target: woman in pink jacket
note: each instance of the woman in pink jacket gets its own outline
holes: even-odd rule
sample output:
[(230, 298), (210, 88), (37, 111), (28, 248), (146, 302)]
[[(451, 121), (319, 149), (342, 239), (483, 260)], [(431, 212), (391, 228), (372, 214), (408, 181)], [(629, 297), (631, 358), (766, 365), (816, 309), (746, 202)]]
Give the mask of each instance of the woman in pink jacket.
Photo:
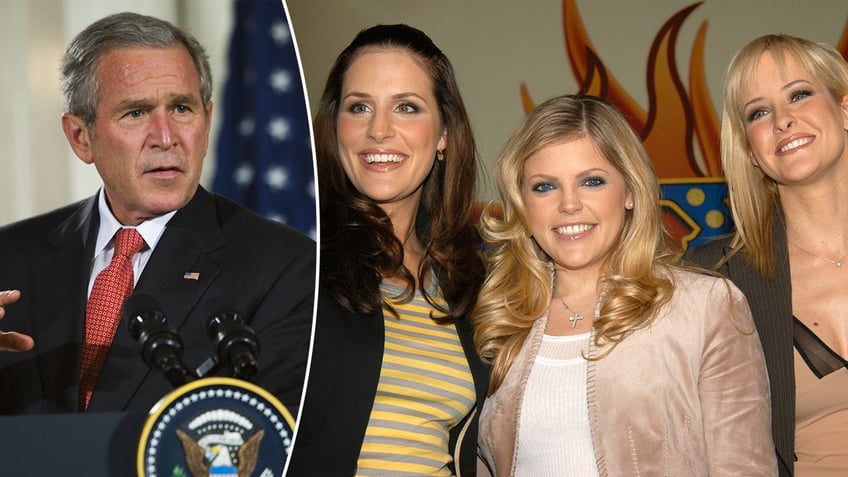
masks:
[(497, 177), (503, 208), (503, 220), (484, 216), (482, 234), (490, 249), (488, 273), (473, 316), (476, 347), (493, 366), (488, 396), (480, 418), (480, 471), (498, 476), (519, 475), (642, 476), (775, 475), (776, 465), (770, 429), (769, 387), (762, 351), (744, 295), (730, 281), (674, 266), (675, 258), (664, 243), (658, 180), (638, 137), (615, 109), (598, 97), (562, 96), (543, 103), (525, 119), (506, 146), (497, 164)]

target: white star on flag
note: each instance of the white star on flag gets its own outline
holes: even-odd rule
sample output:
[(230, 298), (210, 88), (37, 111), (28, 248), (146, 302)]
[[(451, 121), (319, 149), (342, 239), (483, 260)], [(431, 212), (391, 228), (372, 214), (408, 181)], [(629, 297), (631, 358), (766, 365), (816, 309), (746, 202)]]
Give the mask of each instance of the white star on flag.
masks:
[(272, 118), (268, 125), (268, 134), (276, 141), (283, 141), (289, 137), (290, 127), (288, 120), (283, 117), (278, 116)]
[(254, 172), (253, 167), (249, 164), (245, 163), (241, 163), (238, 168), (234, 170), (233, 177), (234, 182), (242, 188), (249, 186), (253, 182)]
[(265, 216), (270, 219), (278, 222), (285, 223), (286, 223), (286, 217), (283, 215), (273, 211), (271, 211)]
[(248, 136), (254, 133), (255, 127), (255, 122), (252, 117), (248, 117), (243, 119), (239, 124), (239, 133), (244, 136)]
[(211, 190), (246, 206), (267, 217), (287, 224), (316, 238), (315, 180), (308, 110), (301, 81), (301, 72), (284, 6), (279, 1), (231, 0), (235, 9), (235, 21), (228, 56), (228, 72), (223, 97), (216, 110), (223, 110), (216, 152), (215, 176)]
[(284, 45), (290, 41), (291, 35), (287, 24), (280, 22), (275, 22), (271, 27), (270, 33), (275, 42), (279, 45)]
[(277, 70), (272, 73), (270, 79), (270, 84), (273, 90), (277, 92), (283, 92), (288, 91), (292, 84), (292, 78), (288, 71), (284, 70)]
[(289, 174), (285, 167), (278, 165), (272, 165), (267, 171), (265, 175), (265, 182), (271, 189), (280, 190), (286, 188), (289, 182)]

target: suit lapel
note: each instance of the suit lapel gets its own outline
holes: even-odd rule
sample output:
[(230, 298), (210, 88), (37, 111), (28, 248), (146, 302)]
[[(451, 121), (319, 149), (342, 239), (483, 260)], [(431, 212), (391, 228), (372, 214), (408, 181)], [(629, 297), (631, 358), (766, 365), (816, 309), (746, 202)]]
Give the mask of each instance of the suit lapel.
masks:
[(33, 303), (33, 336), (42, 352), (38, 353), (38, 365), (41, 372), (45, 395), (57, 397), (59, 409), (75, 411), (78, 407), (79, 369), (79, 359), (84, 330), (86, 296), (95, 236), (99, 221), (96, 211), (96, 195), (81, 203), (79, 209), (49, 234), (47, 240), (54, 247), (51, 252), (32, 260), (32, 296), (50, 297)]
[(739, 252), (728, 262), (728, 276), (747, 296), (761, 341), (764, 355), (769, 366), (768, 372), (771, 386), (775, 445), (784, 464), (793, 462), (795, 406), (794, 351), (790, 272), (786, 236), (782, 224), (782, 220), (779, 216), (775, 219), (772, 233), (774, 240), (776, 275), (772, 280), (763, 279)]
[(473, 341), (473, 329), (469, 317), (465, 317), (456, 321), (456, 328), (468, 362), (474, 381), (478, 404), (482, 404), (483, 400), (487, 393), (488, 389), (488, 376), (490, 371), (488, 366), (483, 363), (476, 351)]
[[(157, 301), (171, 326), (179, 328), (198, 303), (205, 292), (220, 272), (220, 266), (207, 256), (209, 252), (223, 246), (226, 240), (216, 220), (217, 215), (213, 197), (200, 187), (194, 198), (172, 218), (137, 283), (135, 290), (151, 294)], [(164, 379), (158, 376), (150, 376), (151, 371), (142, 361), (138, 345), (128, 332), (126, 323), (122, 322), (114, 339), (102, 371), (89, 409), (95, 411), (99, 408), (126, 409), (141, 386), (149, 379)], [(101, 383), (120, 383), (115, 386), (101, 388)]]
[[(743, 254), (738, 253), (732, 257), (728, 264), (729, 276), (746, 295), (755, 317), (761, 317), (757, 325), (764, 345), (774, 343), (784, 350), (782, 361), (788, 356), (790, 361), (793, 347), (792, 326), (792, 313), (790, 270), (785, 232), (776, 225), (773, 233), (774, 239), (776, 275), (772, 280), (764, 279), (746, 260)], [(792, 361), (786, 369), (792, 371)]]
[(319, 295), (310, 372), (304, 405), (303, 421), (307, 427), (312, 426), (313, 432), (308, 432), (305, 445), (315, 450), (316, 455), (334, 455), (333, 459), (322, 461), (308, 471), (316, 476), (342, 472), (353, 475), (375, 397), (382, 364), (385, 335), (384, 320), (382, 310), (366, 315), (355, 314), (342, 307), (326, 290), (319, 290)]
[(148, 292), (157, 299), (171, 325), (178, 329), (198, 302), (203, 294), (221, 271), (217, 263), (208, 257), (210, 253), (226, 244), (226, 239), (216, 219), (217, 215), (212, 195), (200, 188), (194, 199), (176, 214), (168, 224), (165, 232), (138, 282), (136, 289)]

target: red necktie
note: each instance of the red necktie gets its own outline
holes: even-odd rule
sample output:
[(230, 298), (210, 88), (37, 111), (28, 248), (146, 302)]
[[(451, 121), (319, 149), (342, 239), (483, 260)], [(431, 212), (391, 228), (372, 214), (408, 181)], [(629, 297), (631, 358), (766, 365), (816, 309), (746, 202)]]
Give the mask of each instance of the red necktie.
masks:
[(117, 231), (113, 257), (110, 263), (95, 279), (86, 308), (86, 333), (81, 355), (80, 406), (81, 411), (85, 411), (88, 407), (97, 378), (121, 318), (123, 302), (132, 292), (134, 284), (132, 258), (144, 245), (144, 240), (136, 230), (122, 228)]

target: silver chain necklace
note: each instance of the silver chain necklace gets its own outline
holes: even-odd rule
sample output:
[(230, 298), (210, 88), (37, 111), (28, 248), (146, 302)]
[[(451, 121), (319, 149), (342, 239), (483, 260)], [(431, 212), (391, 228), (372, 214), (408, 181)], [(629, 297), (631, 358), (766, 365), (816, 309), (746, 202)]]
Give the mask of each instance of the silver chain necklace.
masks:
[(799, 250), (809, 255), (831, 264), (835, 265), (836, 267), (841, 268), (843, 264), (843, 260), (848, 256), (848, 252), (844, 253), (842, 257), (837, 260), (833, 260), (826, 257), (815, 254), (806, 250), (802, 248), (797, 244), (793, 241), (788, 241)]
[(571, 323), (571, 328), (575, 328), (577, 324), (577, 321), (583, 320), (583, 316), (579, 313), (572, 311), (562, 298), (560, 296), (560, 300), (564, 307), (567, 312), (572, 315), (568, 318)]

